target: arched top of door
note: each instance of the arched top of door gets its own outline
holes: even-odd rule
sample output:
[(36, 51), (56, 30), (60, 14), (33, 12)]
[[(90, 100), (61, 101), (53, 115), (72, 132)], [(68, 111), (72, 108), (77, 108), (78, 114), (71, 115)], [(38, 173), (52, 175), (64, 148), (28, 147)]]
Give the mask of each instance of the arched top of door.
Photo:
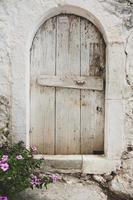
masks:
[(122, 32), (122, 28), (121, 24), (122, 24), (121, 20), (115, 16), (111, 15), (111, 18), (108, 14), (101, 5), (101, 4), (94, 2), (97, 0), (90, 0), (88, 4), (87, 1), (79, 0), (73, 1), (68, 0), (64, 0), (64, 1), (59, 0), (57, 1), (53, 1), (53, 5), (51, 2), (51, 6), (47, 8), (47, 12), (45, 9), (44, 15), (38, 19), (38, 20), (34, 27), (34, 31), (32, 41), (36, 33), (40, 27), (43, 23), (50, 18), (55, 16), (61, 14), (61, 13), (78, 15), (78, 16), (83, 17), (87, 19), (91, 22), (98, 28), (102, 35), (106, 44), (121, 43), (119, 44), (123, 43)]

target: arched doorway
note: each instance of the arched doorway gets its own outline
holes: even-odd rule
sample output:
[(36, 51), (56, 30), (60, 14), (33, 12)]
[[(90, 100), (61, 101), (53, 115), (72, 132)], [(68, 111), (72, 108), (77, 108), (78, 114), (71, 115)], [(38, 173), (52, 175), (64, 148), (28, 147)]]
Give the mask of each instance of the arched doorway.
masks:
[(76, 154), (103, 154), (104, 150), (104, 133), (105, 99), (105, 44), (102, 36), (98, 29), (89, 21), (87, 19), (71, 14), (61, 14), (47, 20), (40, 28), (34, 38), (31, 50), (31, 112), (31, 129), (32, 131), (30, 139), (32, 145), (36, 145), (39, 149), (39, 153), (52, 155), (57, 154), (65, 155)]

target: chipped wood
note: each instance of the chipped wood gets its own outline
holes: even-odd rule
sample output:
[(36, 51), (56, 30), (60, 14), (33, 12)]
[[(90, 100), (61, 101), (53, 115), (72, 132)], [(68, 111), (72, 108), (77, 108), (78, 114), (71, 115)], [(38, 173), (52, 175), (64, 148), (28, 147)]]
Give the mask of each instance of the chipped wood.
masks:
[(32, 144), (36, 145), (41, 153), (52, 155), (55, 154), (93, 154), (93, 152), (103, 152), (104, 148), (104, 121), (105, 99), (104, 83), (105, 75), (105, 45), (102, 37), (98, 29), (89, 21), (79, 16), (66, 14), (61, 14), (46, 21), (39, 30), (34, 39), (31, 51), (31, 125), (32, 131), (30, 140)]

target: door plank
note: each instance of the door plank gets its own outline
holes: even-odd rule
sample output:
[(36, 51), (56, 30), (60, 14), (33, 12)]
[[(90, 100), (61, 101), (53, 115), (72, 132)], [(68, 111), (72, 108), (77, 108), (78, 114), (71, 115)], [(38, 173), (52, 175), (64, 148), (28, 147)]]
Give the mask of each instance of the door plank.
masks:
[[(80, 91), (76, 89), (57, 88), (56, 93), (56, 154), (80, 154)], [(57, 52), (56, 75), (65, 76), (80, 75), (80, 18), (76, 16), (70, 15), (61, 15), (63, 16), (58, 16), (57, 23)]]
[(95, 91), (94, 97), (95, 99), (95, 115), (94, 113), (95, 121), (95, 128), (94, 141), (93, 145), (94, 145), (93, 153), (97, 154), (99, 151), (99, 155), (100, 154), (104, 152), (104, 123), (105, 109), (104, 105), (105, 101), (105, 97), (104, 92)]
[(31, 137), (31, 141), (32, 145), (37, 145), (40, 154), (41, 153), (50, 154), (54, 154), (54, 143), (55, 121), (55, 88), (53, 87), (49, 88), (45, 87), (43, 87), (37, 84), (36, 80), (40, 73), (52, 75), (55, 75), (55, 60), (56, 28), (56, 18), (53, 18), (49, 20), (41, 27), (34, 40), (34, 43), (31, 52), (31, 62), (32, 60), (31, 67), (31, 121), (31, 126), (32, 130)]
[[(81, 154), (93, 154), (94, 151), (103, 151), (104, 145), (103, 146), (104, 134), (104, 90), (102, 91), (97, 91), (92, 88), (93, 89), (89, 91), (85, 90), (81, 90)], [(102, 45), (101, 36), (99, 32), (96, 27), (95, 27), (88, 21), (84, 19), (81, 19), (81, 74), (82, 76), (86, 75), (91, 76), (100, 76), (101, 74), (101, 64), (102, 62), (102, 67), (104, 66), (104, 62), (102, 53), (105, 49)], [(104, 50), (100, 52), (100, 47)], [(102, 110), (101, 112), (99, 111)]]
[[(94, 140), (93, 145), (93, 153), (100, 153), (104, 152), (104, 130), (105, 106), (105, 90), (104, 90), (100, 92), (99, 91), (95, 91), (94, 95), (95, 101), (95, 107), (94, 118), (94, 122), (93, 126), (95, 126)], [(91, 43), (90, 46), (90, 56), (90, 75), (99, 76), (100, 76), (104, 79), (104, 71), (105, 61), (104, 56), (105, 48), (104, 43), (101, 39), (100, 34), (98, 31), (99, 37), (99, 43)], [(100, 50), (101, 48), (101, 52)], [(100, 65), (100, 69), (99, 67)]]
[(88, 76), (67, 76), (69, 77), (58, 76), (42, 75), (41, 74), (37, 80), (38, 84), (42, 86), (56, 87), (69, 88), (81, 89), (90, 90), (103, 90), (103, 79), (99, 77), (93, 76), (94, 77)]

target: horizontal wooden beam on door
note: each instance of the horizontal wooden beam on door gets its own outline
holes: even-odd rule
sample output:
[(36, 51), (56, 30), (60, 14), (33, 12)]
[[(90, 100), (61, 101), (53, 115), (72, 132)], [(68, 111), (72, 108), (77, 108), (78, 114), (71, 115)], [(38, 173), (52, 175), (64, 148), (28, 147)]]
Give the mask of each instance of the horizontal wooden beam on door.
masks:
[(103, 89), (103, 79), (99, 77), (93, 76), (64, 76), (66, 77), (60, 76), (56, 76), (44, 75), (40, 75), (37, 79), (37, 83), (42, 86), (54, 87), (71, 88), (75, 89), (92, 90), (97, 90), (102, 91)]

